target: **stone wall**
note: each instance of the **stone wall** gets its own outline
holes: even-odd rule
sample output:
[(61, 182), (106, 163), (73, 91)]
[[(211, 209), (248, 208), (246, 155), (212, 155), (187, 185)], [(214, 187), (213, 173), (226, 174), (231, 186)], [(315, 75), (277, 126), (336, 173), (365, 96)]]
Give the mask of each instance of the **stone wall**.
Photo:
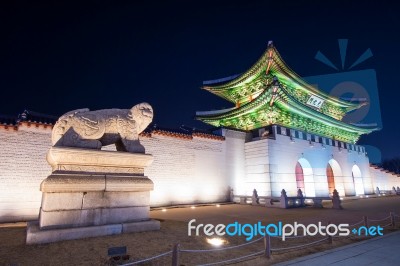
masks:
[[(207, 138), (195, 135), (190, 137), (172, 136), (165, 136), (161, 134), (141, 135), (140, 140), (146, 149), (146, 153), (154, 155), (154, 163), (145, 170), (145, 174), (154, 181), (154, 189), (151, 193), (151, 206), (216, 202), (226, 201), (229, 195), (228, 190), (232, 185), (229, 178), (226, 178), (225, 141), (221, 138)], [(46, 155), (51, 145), (51, 126), (45, 127), (33, 124), (29, 126), (22, 124), (16, 127), (0, 128), (0, 218), (0, 222), (28, 220), (37, 219), (42, 195), (39, 189), (41, 182), (52, 172), (46, 160)], [(115, 146), (106, 146), (103, 150), (115, 150)]]
[(223, 145), (225, 152), (224, 158), (222, 158), (221, 164), (226, 164), (222, 169), (224, 177), (231, 181), (231, 187), (236, 195), (241, 195), (245, 193), (245, 188), (243, 185), (243, 179), (245, 175), (245, 143), (246, 135), (244, 132), (222, 129), (221, 133), (225, 138)]
[(370, 168), (370, 172), (373, 182), (373, 187), (375, 190), (377, 186), (381, 191), (391, 191), (394, 186), (397, 190), (397, 187), (400, 187), (400, 178), (398, 175), (385, 171), (385, 170), (375, 166), (371, 166)]
[[(295, 166), (298, 161), (302, 162), (305, 169), (308, 163), (313, 173), (305, 178), (306, 193), (312, 193), (318, 196), (325, 196), (329, 195), (326, 174), (327, 163), (331, 163), (335, 177), (335, 185), (341, 195), (372, 194), (377, 186), (382, 190), (389, 190), (394, 186), (400, 186), (400, 177), (369, 167), (369, 162), (364, 150), (356, 151), (302, 139), (275, 133), (275, 138), (253, 140), (244, 132), (222, 129), (220, 134), (226, 138), (197, 135), (167, 134), (157, 131), (139, 136), (147, 152), (155, 157), (153, 164), (145, 170), (145, 175), (154, 181), (154, 189), (151, 193), (151, 206), (161, 206), (181, 204), (219, 202), (226, 201), (229, 195), (229, 190), (233, 187), (235, 195), (250, 194), (255, 187), (260, 196), (268, 195), (279, 196), (282, 189), (286, 190), (289, 196), (296, 194)], [(0, 222), (37, 219), (41, 200), (40, 183), (51, 173), (45, 157), (51, 145), (51, 126), (32, 123), (23, 123), (14, 127), (0, 127)], [(355, 166), (362, 175), (353, 182), (352, 175)], [(111, 146), (103, 149), (110, 150), (116, 149)]]
[(230, 184), (230, 179), (225, 177), (224, 173), (225, 165), (225, 153), (223, 145), (225, 141), (194, 137), (191, 139), (182, 139), (156, 135), (152, 135), (152, 138), (141, 138), (141, 143), (146, 147), (146, 153), (154, 155), (154, 161), (152, 165), (145, 169), (145, 175), (152, 179), (155, 185), (154, 189), (151, 193), (151, 206), (199, 203), (226, 201)]
[[(287, 191), (288, 196), (295, 196), (297, 192), (295, 169), (298, 162), (301, 164), (304, 172), (305, 192), (306, 196), (329, 196), (326, 168), (329, 162), (334, 171), (335, 187), (338, 191), (340, 195), (352, 196), (356, 194), (370, 194), (374, 193), (374, 188), (369, 169), (369, 160), (363, 148), (360, 152), (349, 149), (339, 148), (337, 142), (333, 145), (324, 145), (318, 142), (320, 140), (310, 141), (310, 135), (305, 133), (308, 137), (304, 140), (301, 132), (297, 139), (286, 134), (286, 129), (282, 127), (279, 131), (283, 134), (277, 134), (277, 128), (273, 127), (274, 133), (270, 138), (255, 140), (246, 143), (246, 176), (243, 182), (243, 186), (246, 187), (246, 194), (251, 195), (254, 188), (258, 191), (260, 196), (279, 196), (282, 189)], [(353, 182), (353, 168), (359, 168), (361, 174), (360, 178), (355, 177), (355, 182)], [(383, 179), (389, 180), (386, 175)]]
[(39, 210), (42, 195), (39, 189), (40, 182), (50, 174), (51, 169), (46, 160), (46, 155), (51, 143), (51, 126), (47, 127), (24, 124), (17, 127), (11, 127), (7, 129), (0, 128), (0, 222), (9, 221), (31, 220), (37, 218)]
[(245, 186), (244, 186), (246, 190), (245, 194), (250, 195), (252, 194), (253, 189), (256, 189), (259, 196), (271, 196), (271, 178), (273, 178), (273, 174), (274, 170), (270, 163), (270, 159), (269, 148), (270, 140), (268, 139), (256, 140), (258, 141), (247, 142), (245, 145), (245, 169), (246, 175)]

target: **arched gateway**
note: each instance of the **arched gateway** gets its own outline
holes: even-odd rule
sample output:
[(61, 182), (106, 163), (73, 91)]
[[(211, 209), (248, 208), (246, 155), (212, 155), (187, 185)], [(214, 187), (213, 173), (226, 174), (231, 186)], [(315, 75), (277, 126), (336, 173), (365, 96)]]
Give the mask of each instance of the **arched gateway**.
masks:
[(345, 194), (344, 193), (343, 181), (343, 177), (341, 168), (339, 164), (336, 160), (332, 159), (328, 162), (326, 169), (327, 182), (328, 186), (329, 195), (332, 195), (334, 190), (336, 189), (339, 193), (341, 195)]
[(305, 196), (312, 197), (316, 196), (315, 195), (315, 191), (314, 180), (313, 171), (311, 166), (308, 160), (302, 158), (298, 160), (298, 161), (295, 168), (295, 172), (297, 188), (302, 190)]
[(355, 164), (352, 168), (352, 174), (353, 182), (355, 190), (356, 195), (363, 195), (364, 193), (364, 188), (363, 183), (362, 176), (360, 168), (356, 165)]

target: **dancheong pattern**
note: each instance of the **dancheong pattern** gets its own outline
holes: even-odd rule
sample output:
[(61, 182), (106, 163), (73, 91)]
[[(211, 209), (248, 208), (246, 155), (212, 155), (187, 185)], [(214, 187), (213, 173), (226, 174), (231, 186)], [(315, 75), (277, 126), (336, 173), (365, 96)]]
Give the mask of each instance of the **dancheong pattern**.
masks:
[[(225, 127), (243, 130), (251, 130), (274, 124), (300, 130), (351, 143), (355, 143), (362, 134), (367, 134), (378, 129), (374, 128), (367, 128), (345, 123), (341, 121), (346, 114), (361, 107), (368, 103), (362, 102), (349, 102), (331, 96), (307, 83), (286, 65), (274, 46), (270, 43), (267, 49), (261, 57), (250, 69), (230, 80), (217, 83), (208, 82), (204, 89), (235, 104), (235, 108), (211, 112), (197, 112), (197, 119), (217, 127)], [(320, 106), (313, 106), (307, 103), (311, 96), (315, 99), (320, 99)]]

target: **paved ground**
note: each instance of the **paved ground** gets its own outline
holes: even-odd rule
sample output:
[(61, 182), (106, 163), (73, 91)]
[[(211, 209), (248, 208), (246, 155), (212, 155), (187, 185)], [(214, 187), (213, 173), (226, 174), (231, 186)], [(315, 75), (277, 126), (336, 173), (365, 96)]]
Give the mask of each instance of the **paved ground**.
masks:
[(400, 265), (400, 232), (395, 232), (386, 235), (358, 243), (310, 255), (282, 263), (276, 264), (276, 266), (301, 265), (307, 266), (322, 265), (347, 265), (351, 266), (366, 265)]
[[(160, 210), (154, 210), (150, 212), (151, 217), (161, 221), (161, 230), (137, 233), (73, 240), (41, 245), (25, 245), (26, 224), (22, 223), (14, 224), (0, 224), (0, 265), (16, 265), (20, 266), (29, 265), (104, 265), (107, 260), (107, 249), (111, 247), (126, 246), (132, 262), (147, 258), (172, 250), (174, 244), (180, 243), (182, 249), (210, 249), (214, 248), (207, 242), (207, 236), (202, 234), (198, 237), (188, 235), (188, 221), (195, 218), (197, 223), (225, 224), (237, 221), (241, 223), (253, 223), (259, 221), (266, 223), (281, 221), (291, 223), (297, 221), (305, 224), (314, 223), (318, 221), (337, 223), (346, 222), (352, 224), (360, 221), (364, 215), (372, 219), (386, 219), (380, 223), (383, 225), (388, 223), (387, 217), (390, 211), (400, 215), (400, 197), (383, 197), (374, 199), (349, 200), (343, 203), (344, 210), (336, 210), (327, 205), (322, 209), (311, 208), (287, 209), (274, 209), (257, 206), (231, 204), (218, 207), (215, 205), (192, 208), (171, 208), (164, 212)], [(273, 253), (271, 259), (266, 259), (264, 256), (235, 264), (242, 266), (270, 265), (299, 258), (326, 250), (331, 250), (347, 244), (361, 243), (356, 240), (339, 238), (334, 240), (332, 244), (324, 243), (304, 249)], [(264, 248), (263, 241), (259, 242), (236, 249), (219, 252), (195, 253), (181, 253), (181, 265), (196, 265), (204, 263), (211, 263), (247, 255), (258, 252)], [(320, 236), (295, 239), (283, 242), (279, 239), (271, 239), (272, 248), (281, 248), (303, 244), (318, 240)], [(397, 251), (392, 252), (394, 245), (390, 244), (390, 249), (386, 249), (379, 253), (380, 258), (392, 259), (400, 249), (396, 246)], [(227, 238), (227, 245), (234, 246), (246, 243), (244, 237), (236, 236)], [(166, 256), (155, 261), (152, 265), (170, 265), (171, 261), (170, 256)], [(396, 223), (400, 230), (400, 219)], [(394, 254), (384, 254), (387, 250)], [(318, 265), (326, 265), (324, 261)], [(393, 243), (399, 242), (398, 237)], [(341, 252), (346, 253), (347, 247)], [(388, 229), (386, 233), (393, 231)], [(380, 259), (380, 264), (384, 261)]]
[[(352, 200), (343, 202), (344, 210), (337, 210), (331, 209), (330, 203), (323, 209), (308, 208), (304, 209), (267, 209), (263, 207), (236, 205), (223, 205), (219, 208), (207, 207), (199, 207), (195, 209), (186, 208), (168, 209), (166, 212), (156, 211), (151, 212), (154, 218), (187, 222), (193, 218), (197, 220), (195, 224), (202, 223), (229, 223), (234, 221), (247, 222), (265, 221), (274, 222), (280, 220), (284, 222), (290, 222), (297, 221), (305, 223), (315, 222), (317, 219), (324, 222), (329, 221), (335, 223), (347, 222), (351, 224), (359, 221), (365, 215), (372, 219), (381, 219), (388, 216), (390, 211), (400, 214), (400, 197), (388, 197), (383, 198)], [(337, 265), (349, 265), (353, 266), (362, 265), (400, 265), (400, 232), (396, 232), (381, 237), (320, 252), (308, 256), (296, 258), (280, 265), (303, 265), (307, 266), (332, 264)], [(247, 264), (239, 263), (236, 265), (261, 265), (274, 264), (274, 261), (260, 261), (248, 262)], [(302, 256), (305, 254), (291, 254), (287, 254), (293, 258), (297, 256)], [(387, 224), (390, 220), (385, 220), (379, 224)], [(282, 260), (273, 254), (274, 259)]]
[(269, 208), (258, 206), (241, 205), (237, 204), (221, 205), (219, 208), (215, 205), (204, 207), (196, 207), (195, 209), (187, 208), (176, 208), (168, 209), (164, 212), (160, 210), (155, 210), (151, 211), (150, 216), (155, 219), (170, 220), (186, 222), (196, 218), (196, 223), (212, 223), (216, 224), (221, 223), (225, 224), (237, 221), (244, 223), (250, 223), (259, 221), (268, 222), (275, 222), (279, 221), (288, 222), (298, 221), (306, 224), (318, 221), (325, 222), (329, 221), (338, 223), (345, 222), (352, 224), (361, 220), (363, 216), (367, 215), (370, 219), (380, 219), (388, 216), (390, 212), (394, 212), (400, 215), (400, 197), (384, 197), (380, 198), (374, 198), (344, 201), (342, 204), (344, 209), (340, 210), (332, 209), (332, 204), (328, 202), (324, 209), (314, 208), (295, 208), (291, 209)]

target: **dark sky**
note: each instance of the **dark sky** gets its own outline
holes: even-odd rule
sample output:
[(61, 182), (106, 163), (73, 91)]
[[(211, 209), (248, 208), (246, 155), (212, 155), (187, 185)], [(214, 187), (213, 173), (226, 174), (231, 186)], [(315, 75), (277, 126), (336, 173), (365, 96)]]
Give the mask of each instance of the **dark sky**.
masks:
[(153, 105), (155, 112), (155, 123), (169, 127), (177, 127), (182, 124), (199, 127), (207, 127), (193, 119), (195, 111), (218, 109), (232, 106), (227, 102), (199, 88), (204, 80), (219, 78), (243, 72), (253, 64), (265, 50), (269, 40), (273, 40), (275, 45), (289, 66), (303, 77), (338, 72), (313, 59), (319, 49), (338, 66), (340, 62), (337, 38), (349, 39), (347, 62), (353, 62), (369, 47), (375, 56), (356, 67), (360, 69), (376, 69), (383, 125), (382, 131), (363, 137), (359, 143), (372, 145), (381, 150), (384, 158), (399, 156), (400, 139), (398, 131), (400, 90), (399, 86), (400, 38), (399, 8), (394, 1), (280, 1), (112, 1), (108, 2), (92, 1), (55, 1), (40, 4), (17, 1), (2, 1), (0, 12), (1, 47), (0, 52), (0, 114), (16, 114), (25, 109), (57, 115), (73, 109), (87, 107), (91, 109), (116, 108), (128, 108), (137, 103), (146, 101)]

